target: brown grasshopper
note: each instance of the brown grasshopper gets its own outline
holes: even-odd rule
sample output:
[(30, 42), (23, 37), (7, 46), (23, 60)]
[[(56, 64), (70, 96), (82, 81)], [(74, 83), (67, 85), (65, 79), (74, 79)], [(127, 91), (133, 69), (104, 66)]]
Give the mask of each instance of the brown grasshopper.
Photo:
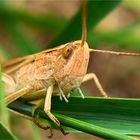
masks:
[(83, 11), (82, 18), (83, 16), (82, 25), (82, 36), (81, 40), (75, 41), (70, 42), (59, 46), (55, 48), (46, 50), (39, 53), (27, 56), (20, 58), (7, 62), (2, 65), (4, 74), (3, 75), (3, 81), (7, 87), (4, 89), (7, 95), (5, 99), (6, 103), (9, 104), (19, 98), (21, 98), (28, 102), (42, 99), (44, 104), (44, 110), (50, 119), (60, 128), (60, 123), (58, 119), (51, 113), (51, 96), (58, 95), (62, 98), (67, 102), (69, 101), (66, 96), (73, 90), (78, 89), (82, 97), (84, 97), (80, 89), (80, 85), (85, 82), (92, 79), (94, 80), (95, 84), (102, 96), (107, 97), (107, 94), (102, 87), (98, 79), (94, 73), (90, 73), (86, 74), (89, 60), (89, 52), (97, 52), (114, 54), (119, 55), (125, 55), (140, 56), (140, 54), (136, 53), (132, 53), (118, 52), (90, 49), (86, 41), (86, 8), (85, 1), (83, 1)]

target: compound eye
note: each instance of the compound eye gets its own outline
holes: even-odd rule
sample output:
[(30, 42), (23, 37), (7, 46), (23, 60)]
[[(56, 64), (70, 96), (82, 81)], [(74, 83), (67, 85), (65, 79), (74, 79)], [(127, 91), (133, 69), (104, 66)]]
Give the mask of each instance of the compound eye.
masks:
[(72, 50), (71, 46), (67, 46), (64, 50), (63, 55), (65, 59), (68, 59), (71, 55), (73, 50)]

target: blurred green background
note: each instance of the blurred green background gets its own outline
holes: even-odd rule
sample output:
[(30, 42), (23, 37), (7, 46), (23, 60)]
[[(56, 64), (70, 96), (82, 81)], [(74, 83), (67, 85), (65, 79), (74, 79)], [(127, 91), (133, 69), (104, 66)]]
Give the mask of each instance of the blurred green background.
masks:
[[(77, 36), (81, 35), (81, 30), (77, 30), (73, 31), (74, 26), (69, 26), (72, 20), (71, 19), (78, 11), (80, 7), (80, 0), (74, 0), (73, 1), (67, 0), (52, 0), (54, 1), (46, 0), (0, 0), (0, 63), (2, 63), (13, 58), (30, 54), (35, 53), (48, 48), (49, 47), (54, 47), (63, 43), (67, 43), (66, 40), (74, 39), (73, 35), (77, 39), (81, 39)], [(88, 28), (88, 34), (87, 41), (91, 48), (95, 48), (107, 50), (111, 50), (131, 52), (140, 52), (140, 0), (122, 0), (122, 2), (97, 24), (91, 25), (89, 18), (94, 19), (100, 13), (105, 12), (101, 10), (107, 8), (107, 5), (102, 4), (100, 9), (98, 9), (102, 11), (91, 11), (87, 19), (87, 23), (90, 28)], [(100, 80), (104, 88), (108, 94), (112, 97), (140, 97), (140, 57), (116, 56), (108, 54), (91, 53), (90, 62), (88, 72), (95, 72)], [(11, 123), (12, 131), (18, 138), (23, 140), (26, 139), (47, 139), (47, 132), (39, 129), (35, 126), (30, 124), (29, 122), (25, 123), (25, 120), (17, 116), (12, 115), (11, 119)], [(57, 139), (78, 140), (86, 139), (91, 140), (95, 139), (95, 137), (85, 134), (71, 134), (64, 136), (59, 132), (56, 131), (54, 134), (53, 140)], [(82, 85), (82, 89), (88, 94), (94, 96), (99, 96), (98, 91), (92, 82), (90, 81)], [(75, 28), (77, 27), (76, 25), (80, 25), (81, 19), (79, 18), (75, 24)], [(37, 135), (38, 131), (41, 131), (41, 135)], [(35, 137), (33, 134), (36, 132)]]

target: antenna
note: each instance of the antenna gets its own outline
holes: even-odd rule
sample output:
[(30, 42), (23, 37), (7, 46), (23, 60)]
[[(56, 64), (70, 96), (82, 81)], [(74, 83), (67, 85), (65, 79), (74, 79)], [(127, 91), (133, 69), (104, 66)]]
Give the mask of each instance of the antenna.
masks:
[(140, 56), (140, 53), (136, 53), (122, 52), (111, 51), (105, 50), (91, 49), (88, 50), (91, 52), (93, 52), (104, 53), (117, 55), (121, 55), (132, 56)]
[(85, 41), (86, 41), (87, 30), (86, 25), (86, 0), (82, 0), (82, 33), (81, 42), (81, 46), (83, 46)]

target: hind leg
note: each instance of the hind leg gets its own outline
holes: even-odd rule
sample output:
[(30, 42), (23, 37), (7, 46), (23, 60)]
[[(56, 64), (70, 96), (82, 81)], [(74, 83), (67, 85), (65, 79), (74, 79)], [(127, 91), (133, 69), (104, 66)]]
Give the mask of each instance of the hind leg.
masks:
[(27, 94), (33, 91), (34, 89), (30, 86), (26, 87), (25, 87), (17, 91), (12, 93), (5, 98), (6, 105), (7, 104), (9, 104), (19, 98), (22, 97), (22, 96)]

